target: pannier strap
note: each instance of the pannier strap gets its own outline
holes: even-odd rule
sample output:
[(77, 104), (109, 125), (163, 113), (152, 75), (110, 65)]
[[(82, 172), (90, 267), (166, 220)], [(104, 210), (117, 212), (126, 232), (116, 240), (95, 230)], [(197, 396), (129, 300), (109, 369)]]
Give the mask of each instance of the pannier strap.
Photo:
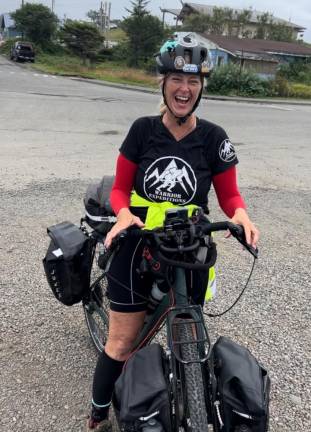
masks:
[(85, 209), (86, 216), (93, 221), (98, 222), (103, 222), (114, 223), (118, 220), (117, 219), (115, 216), (96, 216), (92, 215), (86, 210)]

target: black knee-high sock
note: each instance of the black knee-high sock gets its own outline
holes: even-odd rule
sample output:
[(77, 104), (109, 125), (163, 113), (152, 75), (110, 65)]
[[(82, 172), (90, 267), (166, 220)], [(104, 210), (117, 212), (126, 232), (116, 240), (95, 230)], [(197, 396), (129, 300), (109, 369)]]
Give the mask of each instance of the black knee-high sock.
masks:
[(92, 402), (96, 417), (104, 418), (107, 416), (114, 388), (115, 383), (122, 371), (124, 361), (115, 360), (110, 357), (103, 351), (100, 355), (98, 359), (94, 375), (93, 384), (93, 398)]

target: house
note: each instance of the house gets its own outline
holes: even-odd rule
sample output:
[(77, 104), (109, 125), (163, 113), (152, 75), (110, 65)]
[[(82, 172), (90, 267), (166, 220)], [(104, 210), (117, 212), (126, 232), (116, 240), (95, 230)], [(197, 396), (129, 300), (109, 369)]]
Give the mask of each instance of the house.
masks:
[[(241, 65), (241, 68), (250, 69), (263, 78), (272, 78), (275, 74), (280, 64), (300, 60), (307, 61), (311, 61), (311, 48), (298, 43), (281, 42), (275, 41), (256, 39), (250, 39), (225, 36), (204, 33), (189, 33), (197, 38), (199, 43), (208, 48), (214, 68), (224, 64), (233, 63)], [(180, 36), (186, 35), (190, 32), (175, 32)]]
[(18, 31), (17, 31), (14, 20), (11, 17), (9, 13), (5, 13), (1, 15), (0, 16), (0, 33), (4, 39), (13, 38), (22, 36), (22, 34)]
[[(170, 9), (161, 9), (163, 16), (163, 22), (165, 14), (166, 13), (172, 14), (176, 20), (176, 26), (184, 21), (185, 18), (192, 14), (205, 14), (211, 16), (214, 14), (214, 8), (222, 9), (232, 11), (232, 14), (224, 26), (222, 36), (232, 36), (254, 38), (256, 35), (260, 19), (265, 13), (250, 9), (250, 16), (244, 24), (240, 26), (237, 22), (237, 17), (243, 13), (243, 9), (222, 8), (212, 5), (205, 5), (193, 3), (182, 3), (182, 10)], [(302, 38), (305, 28), (286, 20), (272, 16), (271, 19), (274, 24), (280, 24), (284, 25), (290, 29), (292, 34), (293, 39), (297, 39), (299, 35)]]

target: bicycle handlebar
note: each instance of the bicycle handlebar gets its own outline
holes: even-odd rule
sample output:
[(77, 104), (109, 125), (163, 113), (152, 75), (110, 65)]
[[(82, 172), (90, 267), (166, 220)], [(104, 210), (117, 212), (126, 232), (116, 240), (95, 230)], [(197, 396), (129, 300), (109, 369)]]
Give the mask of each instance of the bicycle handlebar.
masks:
[[(164, 245), (160, 239), (166, 236), (165, 230), (169, 227), (163, 227), (165, 228), (150, 230), (144, 230), (132, 228), (128, 230), (125, 230), (119, 234), (119, 237), (132, 236), (140, 238), (153, 237), (159, 247), (159, 252), (161, 256), (168, 264), (181, 266), (185, 268), (202, 269), (208, 267), (204, 264), (192, 263), (194, 264), (186, 263), (182, 263), (165, 257), (161, 252), (167, 252), (172, 253), (193, 251), (199, 247), (199, 240), (195, 240), (193, 244), (189, 246), (182, 246), (174, 248)], [(210, 235), (214, 232), (229, 230), (233, 237), (237, 239), (248, 251), (254, 258), (258, 258), (258, 249), (253, 247), (247, 243), (243, 226), (235, 224), (229, 221), (222, 221), (220, 222), (206, 222), (202, 225), (195, 225), (195, 237), (199, 237), (205, 235)]]

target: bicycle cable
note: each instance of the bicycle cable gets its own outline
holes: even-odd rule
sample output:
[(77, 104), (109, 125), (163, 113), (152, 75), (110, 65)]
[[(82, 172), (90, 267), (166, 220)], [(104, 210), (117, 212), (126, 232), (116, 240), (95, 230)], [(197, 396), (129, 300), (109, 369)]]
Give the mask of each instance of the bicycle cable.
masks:
[[(254, 258), (251, 270), (244, 287), (243, 289), (237, 298), (229, 308), (222, 312), (217, 314), (212, 314), (204, 312), (202, 314), (211, 318), (221, 317), (222, 316), (231, 310), (238, 302), (240, 300), (246, 289), (252, 276), (255, 265), (256, 259)], [(109, 278), (116, 283), (126, 290), (133, 293), (133, 294), (147, 302), (149, 301), (149, 297), (147, 297), (131, 289), (109, 273), (104, 273), (105, 276)], [(189, 296), (188, 296), (181, 294), (179, 294), (183, 297), (188, 299), (186, 300), (189, 300)]]
[(220, 317), (222, 316), (231, 310), (237, 303), (240, 300), (246, 289), (252, 276), (255, 265), (256, 259), (254, 258), (251, 270), (247, 280), (243, 289), (237, 298), (229, 308), (222, 312), (217, 314), (212, 314), (204, 312), (203, 311), (203, 315), (213, 318)]

